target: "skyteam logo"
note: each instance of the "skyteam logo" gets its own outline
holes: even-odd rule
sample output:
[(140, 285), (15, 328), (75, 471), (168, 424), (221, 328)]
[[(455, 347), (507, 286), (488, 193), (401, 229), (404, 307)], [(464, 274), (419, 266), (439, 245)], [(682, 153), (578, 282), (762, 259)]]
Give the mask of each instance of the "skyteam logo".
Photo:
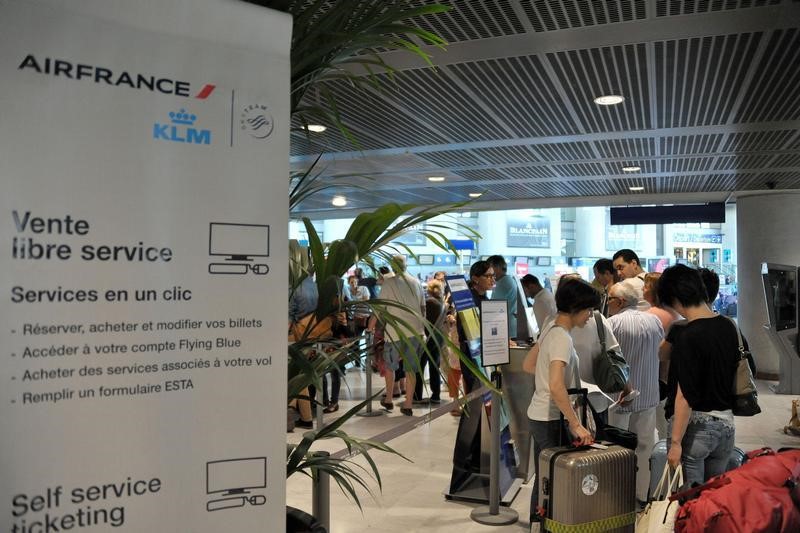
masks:
[(212, 134), (210, 130), (204, 129), (197, 129), (193, 127), (198, 116), (188, 113), (185, 109), (181, 109), (177, 112), (169, 112), (170, 124), (163, 124), (156, 122), (153, 127), (153, 139), (193, 144), (210, 145)]
[(247, 131), (249, 135), (257, 139), (265, 139), (272, 134), (274, 127), (274, 119), (270, 113), (268, 106), (261, 104), (252, 104), (246, 106), (241, 114), (240, 121), (241, 129)]

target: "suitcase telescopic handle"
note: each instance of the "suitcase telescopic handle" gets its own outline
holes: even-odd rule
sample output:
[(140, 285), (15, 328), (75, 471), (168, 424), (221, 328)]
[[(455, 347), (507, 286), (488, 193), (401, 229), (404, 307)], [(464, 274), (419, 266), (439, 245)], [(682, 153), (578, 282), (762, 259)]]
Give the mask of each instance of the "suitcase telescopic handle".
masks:
[[(579, 395), (582, 397), (580, 403), (581, 407), (580, 410), (579, 418), (581, 418), (581, 424), (585, 427), (587, 427), (588, 419), (587, 420), (588, 412), (588, 388), (568, 388), (567, 391), (568, 396)], [(561, 413), (560, 418), (563, 430), (562, 435), (566, 434), (567, 438), (570, 437), (568, 428), (563, 428), (565, 419), (563, 413)], [(574, 443), (565, 442), (561, 442), (560, 445), (571, 445), (575, 446)]]

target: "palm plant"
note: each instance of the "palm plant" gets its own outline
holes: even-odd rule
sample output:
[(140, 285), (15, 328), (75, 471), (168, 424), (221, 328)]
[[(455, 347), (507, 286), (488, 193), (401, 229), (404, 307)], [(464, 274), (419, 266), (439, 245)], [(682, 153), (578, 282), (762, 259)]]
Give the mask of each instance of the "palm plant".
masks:
[[(253, 3), (290, 13), (294, 16), (291, 58), (291, 115), (296, 128), (306, 130), (310, 123), (332, 124), (357, 147), (358, 141), (349, 130), (336, 102), (335, 87), (344, 83), (356, 88), (381, 90), (397, 73), (375, 50), (403, 50), (419, 56), (433, 68), (430, 56), (414, 40), (442, 48), (446, 44), (441, 38), (412, 24), (413, 19), (447, 11), (449, 7), (437, 4), (422, 5), (418, 0), (249, 0)], [(308, 357), (321, 340), (313, 325), (364, 303), (343, 302), (340, 279), (353, 265), (362, 262), (374, 269), (377, 260), (387, 261), (393, 252), (413, 253), (403, 244), (395, 242), (397, 238), (427, 223), (421, 232), (433, 243), (444, 250), (456, 251), (446, 234), (454, 226), (473, 239), (478, 236), (472, 229), (452, 223), (431, 220), (461, 205), (426, 207), (390, 203), (356, 218), (344, 238), (328, 244), (322, 242), (309, 219), (303, 218), (308, 237), (308, 251), (314, 270), (319, 297), (313, 320), (289, 344), (289, 400), (306, 397), (304, 392), (310, 384), (319, 387), (326, 372), (337, 371), (341, 363), (364, 356), (364, 349), (355, 342), (333, 347), (330, 352)], [(300, 443), (287, 446), (287, 476), (297, 473), (314, 477), (320, 472), (328, 472), (343, 491), (360, 507), (360, 502), (356, 489), (360, 486), (369, 492), (368, 477), (381, 486), (380, 474), (369, 451), (397, 452), (384, 444), (351, 436), (341, 430), (342, 424), (366, 405), (370, 398), (319, 430), (305, 433)], [(290, 176), (290, 212), (295, 212), (302, 202), (328, 188), (341, 185), (342, 175), (335, 182), (325, 181), (318, 159), (308, 169)], [(350, 452), (359, 452), (366, 459), (369, 469), (348, 460), (316, 456), (311, 451), (313, 444), (320, 439), (340, 439)], [(409, 325), (396, 318), (392, 313), (400, 304), (370, 301), (371, 310), (383, 323), (396, 326), (403, 341), (414, 334)], [(311, 273), (308, 261), (300, 254), (290, 261), (290, 291), (295, 290)], [(475, 374), (488, 383), (474, 363), (462, 355), (464, 362)]]
[[(387, 204), (374, 211), (360, 214), (353, 222), (344, 238), (324, 245), (309, 219), (303, 219), (309, 239), (308, 256), (301, 254), (290, 264), (291, 290), (296, 289), (310, 273), (310, 266), (305, 258), (310, 256), (316, 276), (316, 283), (319, 296), (314, 318), (297, 335), (289, 347), (289, 399), (309, 399), (305, 392), (309, 385), (319, 388), (326, 372), (338, 372), (339, 365), (365, 356), (370, 347), (362, 348), (357, 341), (335, 346), (325, 354), (319, 352), (320, 339), (315, 333), (317, 323), (358, 306), (363, 306), (365, 302), (343, 302), (341, 296), (341, 278), (358, 260), (372, 266), (376, 260), (389, 261), (392, 253), (402, 251), (411, 252), (404, 244), (394, 242), (398, 237), (413, 231), (419, 231), (443, 249), (453, 251), (453, 245), (444, 233), (456, 223), (427, 223), (422, 231), (414, 228), (458, 205), (439, 206), (435, 208), (421, 208), (411, 205)], [(334, 423), (317, 432), (306, 432), (301, 443), (287, 447), (287, 476), (298, 472), (313, 476), (320, 470), (328, 472), (343, 491), (360, 507), (356, 485), (368, 488), (363, 473), (371, 476), (381, 486), (380, 474), (369, 452), (374, 449), (391, 453), (398, 453), (384, 444), (350, 436), (340, 429), (341, 425), (374, 398), (370, 398), (341, 415)], [(350, 452), (360, 452), (365, 458), (371, 470), (365, 471), (348, 460), (314, 456), (309, 452), (315, 440), (339, 438)], [(416, 333), (410, 324), (396, 317), (394, 311), (408, 308), (398, 303), (370, 300), (369, 306), (380, 322), (393, 326), (398, 333), (400, 342), (405, 342)], [(465, 365), (485, 383), (490, 384), (471, 359), (462, 355)], [(470, 228), (460, 227), (471, 238), (477, 238), (477, 234)], [(433, 325), (428, 323), (427, 328), (433, 330)]]

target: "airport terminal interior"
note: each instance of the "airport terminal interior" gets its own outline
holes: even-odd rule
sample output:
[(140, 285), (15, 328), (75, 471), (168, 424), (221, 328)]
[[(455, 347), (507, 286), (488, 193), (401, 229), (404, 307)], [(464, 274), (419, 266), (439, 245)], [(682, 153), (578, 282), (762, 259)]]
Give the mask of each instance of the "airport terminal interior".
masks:
[[(695, 476), (702, 469), (682, 446), (681, 421), (695, 430), (717, 423), (741, 451), (800, 446), (800, 0), (162, 0), (140, 3), (117, 0), (0, 0), (0, 209), (4, 217), (0, 272), (8, 293), (0, 308), (3, 345), (0, 473), (1, 529), (34, 533), (55, 518), (75, 526), (77, 516), (111, 516), (106, 507), (128, 508), (126, 531), (279, 531), (285, 505), (292, 533), (537, 532), (540, 524), (557, 533), (633, 529), (669, 454)], [(552, 477), (534, 476), (534, 456), (560, 452), (607, 458), (617, 452), (628, 466), (585, 475), (564, 506), (592, 527), (566, 526), (553, 516)], [(647, 421), (633, 415), (630, 428), (655, 443), (644, 452), (630, 432), (607, 429), (602, 444), (583, 425), (604, 431), (602, 415), (579, 420), (570, 386), (583, 382), (615, 421), (647, 399)], [(647, 360), (629, 366), (604, 336), (633, 313), (649, 331), (630, 341), (629, 361), (647, 352)], [(442, 357), (420, 371), (421, 398), (409, 397), (426, 327), (451, 345), (426, 345)], [(696, 318), (714, 320), (721, 335), (686, 337)], [(739, 417), (737, 399), (757, 396), (760, 414)], [(399, 358), (407, 368), (407, 382), (385, 387)], [(676, 432), (668, 432), (662, 403), (676, 403)], [(680, 312), (686, 319), (672, 345), (661, 344)], [(714, 397), (690, 415), (689, 395)], [(610, 367), (600, 399), (597, 360)], [(538, 477), (546, 504), (530, 509)], [(584, 446), (553, 453), (557, 439)], [(632, 385), (645, 368), (649, 378), (640, 391)], [(597, 336), (580, 345), (581, 330)]]
[[(452, 206), (446, 215), (427, 222), (460, 224), (482, 235), (472, 242), (456, 230), (443, 230), (457, 250), (443, 250), (423, 236), (406, 235), (392, 243), (407, 259), (409, 273), (425, 283), (437, 271), (463, 276), (474, 262), (495, 254), (505, 257), (509, 274), (518, 279), (530, 273), (554, 285), (562, 274), (574, 273), (591, 282), (594, 262), (626, 247), (638, 251), (644, 271), (658, 272), (675, 263), (712, 269), (720, 279), (720, 294), (712, 310), (735, 319), (749, 340), (758, 368), (758, 385), (763, 412), (752, 418), (736, 418), (736, 446), (746, 450), (800, 446), (800, 438), (784, 433), (800, 390), (800, 358), (797, 351), (797, 267), (800, 263), (800, 209), (800, 2), (793, 0), (461, 0), (444, 3), (452, 9), (410, 23), (415, 27), (436, 33), (447, 41), (446, 51), (418, 41), (431, 56), (434, 69), (414, 55), (396, 51), (378, 51), (397, 73), (380, 89), (335, 82), (330, 85), (358, 147), (331, 124), (318, 128), (301, 126), (292, 136), (291, 163), (293, 172), (319, 171), (326, 188), (293, 208), (288, 235), (302, 245), (308, 242), (307, 224), (327, 243), (344, 237), (356, 216), (390, 202)], [(362, 510), (331, 482), (331, 531), (528, 531), (531, 481), (524, 479), (510, 504), (520, 519), (503, 527), (482, 525), (469, 518), (477, 503), (448, 497), (459, 417), (449, 416), (455, 405), (443, 390), (441, 404), (415, 404), (412, 417), (380, 409), (378, 396), (371, 404), (379, 416), (350, 418), (342, 428), (355, 436), (386, 442), (402, 456), (375, 452), (383, 488), (371, 495), (360, 490)], [(326, 424), (367, 397), (365, 365), (346, 367), (338, 412), (321, 415)], [(788, 277), (792, 323), (777, 327), (773, 266)], [(287, 504), (311, 512), (311, 480), (296, 475), (287, 481)], [(722, 218), (679, 220), (672, 209), (682, 206), (699, 213), (716, 205)], [(341, 445), (332, 440), (318, 445), (346, 457)], [(371, 393), (377, 394), (384, 380), (374, 372)], [(287, 442), (299, 443), (303, 429), (296, 427)], [(367, 465), (357, 455), (354, 464)]]

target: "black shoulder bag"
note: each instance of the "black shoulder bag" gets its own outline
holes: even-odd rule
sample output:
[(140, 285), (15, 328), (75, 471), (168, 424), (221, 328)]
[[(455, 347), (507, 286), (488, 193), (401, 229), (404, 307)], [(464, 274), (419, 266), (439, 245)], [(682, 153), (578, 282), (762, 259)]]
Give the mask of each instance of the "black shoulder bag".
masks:
[(608, 350), (606, 345), (605, 328), (601, 315), (596, 311), (594, 313), (599, 338), (601, 345), (601, 353), (593, 359), (593, 375), (595, 380), (595, 384), (605, 393), (614, 393), (621, 392), (624, 388), (629, 379), (630, 371), (628, 364), (622, 355), (614, 350)]

